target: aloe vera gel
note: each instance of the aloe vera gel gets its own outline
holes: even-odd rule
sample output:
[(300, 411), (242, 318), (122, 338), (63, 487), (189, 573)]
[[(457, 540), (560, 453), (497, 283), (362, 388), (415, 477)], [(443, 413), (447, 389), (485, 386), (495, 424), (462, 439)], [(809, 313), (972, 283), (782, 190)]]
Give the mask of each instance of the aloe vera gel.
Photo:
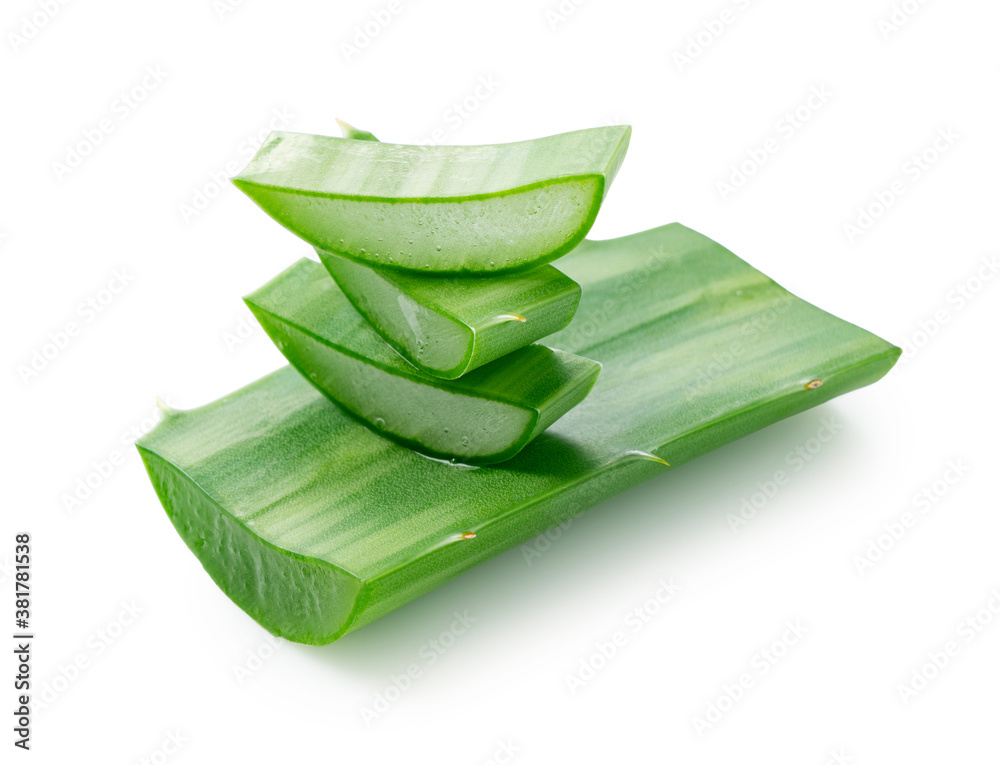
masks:
[(432, 375), (453, 379), (567, 326), (576, 311), (580, 298), (580, 286), (550, 265), (546, 265), (524, 272), (492, 278), (449, 276), (428, 277), (403, 271), (363, 265), (342, 257), (319, 251), (321, 260), (350, 301), (392, 347), (411, 363)]
[(529, 268), (555, 259), (575, 247), (587, 234), (627, 151), (631, 130), (627, 125), (577, 131), (529, 141), (487, 146), (415, 146), (279, 132), (272, 133), (234, 183), (274, 219), (315, 247), (366, 263), (428, 272), (491, 273)]
[(457, 380), (443, 380), (425, 373), (401, 358), (355, 310), (320, 264), (304, 258), (244, 300), (287, 359), (314, 385), (373, 430), (428, 455), (473, 464), (486, 464), (510, 458), (587, 395), (600, 372), (600, 365), (588, 359), (538, 345), (524, 347)]

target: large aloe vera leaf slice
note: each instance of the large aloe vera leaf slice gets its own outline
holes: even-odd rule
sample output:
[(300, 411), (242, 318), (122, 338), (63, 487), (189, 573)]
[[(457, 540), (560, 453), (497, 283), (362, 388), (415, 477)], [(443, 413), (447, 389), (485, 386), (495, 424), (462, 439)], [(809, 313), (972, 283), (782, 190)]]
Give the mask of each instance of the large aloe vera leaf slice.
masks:
[(487, 278), (455, 276), (433, 276), (364, 265), (348, 259), (318, 250), (321, 261), (354, 306), (392, 347), (411, 363), (429, 374), (446, 379), (453, 379), (562, 329), (570, 322), (578, 306), (580, 295), (580, 286), (548, 264), (524, 272)]
[[(900, 349), (797, 298), (711, 240), (677, 224), (614, 240), (586, 242), (562, 262), (567, 274), (583, 285), (583, 298), (576, 320), (551, 342), (602, 361), (604, 369), (590, 396), (508, 463), (474, 470), (433, 462), (375, 435), (333, 406), (293, 370), (285, 368), (221, 400), (196, 410), (171, 414), (138, 444), (151, 479), (177, 530), (225, 593), (269, 630), (295, 641), (322, 644), (367, 624), (473, 566), (523, 542), (572, 514), (751, 432), (881, 378), (896, 362)], [(648, 458), (655, 454), (674, 467)]]
[(631, 130), (627, 125), (584, 130), (509, 144), (474, 146), (415, 146), (279, 132), (272, 133), (234, 183), (273, 218), (315, 247), (366, 263), (424, 271), (481, 273), (525, 269), (554, 259), (573, 249), (586, 235), (626, 153)]
[(304, 258), (244, 300), (287, 359), (325, 394), (379, 433), (430, 456), (479, 465), (507, 460), (587, 396), (599, 374), (600, 364), (573, 354), (537, 345), (526, 346), (457, 380), (445, 380), (423, 373), (396, 354), (353, 307), (321, 264)]

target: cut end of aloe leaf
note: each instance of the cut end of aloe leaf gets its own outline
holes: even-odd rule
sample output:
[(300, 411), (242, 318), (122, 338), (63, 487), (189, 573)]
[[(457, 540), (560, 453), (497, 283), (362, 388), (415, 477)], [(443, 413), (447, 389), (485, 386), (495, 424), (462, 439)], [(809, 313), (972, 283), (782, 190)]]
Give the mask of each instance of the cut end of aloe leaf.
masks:
[(523, 273), (488, 278), (445, 276), (431, 277), (364, 265), (318, 249), (319, 258), (350, 301), (387, 343), (409, 362), (428, 374), (445, 379), (455, 379), (566, 327), (577, 310), (580, 298), (580, 286), (549, 264)]
[(536, 345), (521, 348), (456, 380), (444, 380), (425, 374), (396, 355), (353, 308), (321, 265), (305, 258), (245, 299), (248, 305), (281, 352), (310, 382), (374, 431), (425, 454), (475, 465), (493, 464), (511, 458), (587, 395), (597, 378), (601, 365), (573, 354)]
[[(180, 470), (177, 466), (190, 456), (173, 452), (166, 458), (139, 445), (138, 449), (148, 474), (173, 526), (215, 582), (238, 606), (272, 633), (296, 642), (321, 645), (334, 641), (348, 630), (358, 606), (364, 583), (348, 572), (316, 557), (300, 555), (262, 540), (255, 531), (252, 520), (226, 509), (200, 489), (197, 469)], [(171, 422), (158, 427), (171, 428)]]
[(364, 263), (423, 272), (464, 273), (494, 273), (523, 270), (548, 262), (570, 251), (585, 237), (628, 148), (630, 127), (616, 126), (572, 132), (518, 143), (481, 146), (410, 146), (367, 140), (352, 141), (298, 133), (273, 132), (234, 183), (278, 222), (315, 247)]

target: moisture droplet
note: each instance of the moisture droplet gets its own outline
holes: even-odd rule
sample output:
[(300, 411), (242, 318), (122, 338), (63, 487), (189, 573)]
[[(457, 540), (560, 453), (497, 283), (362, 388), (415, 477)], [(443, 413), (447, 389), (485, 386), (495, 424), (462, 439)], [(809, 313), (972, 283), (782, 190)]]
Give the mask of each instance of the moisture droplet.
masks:
[(462, 445), (464, 446), (468, 446), (469, 442), (469, 437), (467, 436), (463, 436), (461, 440)]
[(374, 419), (374, 424), (380, 429), (385, 429), (385, 423), (384, 418), (378, 417)]
[(363, 248), (361, 249), (360, 249), (359, 253), (363, 255), (366, 254), (366, 250)]
[(436, 250), (440, 252), (442, 250), (442, 246), (441, 245), (437, 245), (436, 248)]
[(444, 432), (447, 433), (449, 432), (449, 428), (444, 428)]

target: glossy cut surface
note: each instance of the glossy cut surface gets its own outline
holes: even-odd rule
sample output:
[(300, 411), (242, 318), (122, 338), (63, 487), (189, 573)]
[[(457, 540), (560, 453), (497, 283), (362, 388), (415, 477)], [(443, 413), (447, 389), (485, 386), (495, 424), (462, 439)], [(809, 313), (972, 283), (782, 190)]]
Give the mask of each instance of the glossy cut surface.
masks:
[(627, 125), (571, 132), (517, 143), (476, 146), (418, 146), (383, 143), (352, 127), (344, 131), (356, 140), (293, 133), (273, 132), (233, 182), (274, 219), (317, 248), (369, 264), (427, 272), (484, 273), (524, 270), (557, 258), (574, 248), (587, 234), (626, 153), (631, 130)]
[(580, 298), (580, 286), (549, 264), (524, 272), (487, 278), (420, 274), (364, 265), (333, 254), (317, 251), (323, 264), (355, 307), (393, 348), (411, 363), (429, 374), (446, 379), (454, 379), (564, 328), (576, 312)]
[(244, 300), (282, 353), (314, 385), (378, 433), (427, 455), (478, 465), (508, 460), (587, 395), (600, 371), (599, 363), (539, 345), (526, 346), (457, 380), (442, 380), (418, 370), (393, 351), (350, 303), (321, 264), (304, 258)]
[(244, 610), (274, 633), (305, 643), (325, 644), (372, 621), (475, 565), (514, 547), (581, 510), (758, 429), (880, 379), (894, 364), (901, 350), (874, 335), (802, 301), (707, 237), (676, 224), (619, 239), (586, 242), (560, 264), (582, 286), (584, 295), (575, 322), (550, 340), (553, 345), (597, 359), (604, 368), (590, 396), (512, 459), (497, 466), (469, 469), (428, 460), (375, 434), (331, 404), (295, 371), (287, 367), (203, 408), (170, 414), (138, 443), (150, 477), (176, 529), (221, 588)]

